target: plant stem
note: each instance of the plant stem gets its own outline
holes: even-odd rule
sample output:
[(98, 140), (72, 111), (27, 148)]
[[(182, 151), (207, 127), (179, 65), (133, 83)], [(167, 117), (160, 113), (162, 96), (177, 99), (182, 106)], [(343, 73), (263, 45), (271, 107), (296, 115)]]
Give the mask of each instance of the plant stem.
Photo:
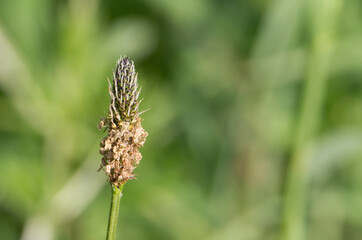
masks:
[(111, 208), (110, 206), (109, 220), (108, 225), (107, 236), (106, 240), (115, 240), (116, 234), (117, 224), (118, 216), (119, 212), (120, 200), (122, 196), (122, 190), (124, 185), (123, 184), (119, 186), (119, 188), (115, 186), (112, 183), (111, 187), (112, 191)]
[[(335, 24), (338, 23), (338, 18), (340, 6), (342, 0), (332, 0), (327, 2), (321, 1), (311, 1), (310, 10), (313, 13), (316, 20), (312, 23), (311, 27), (313, 35), (312, 45), (310, 50), (308, 67), (301, 110), (299, 117), (290, 163), (287, 174), (285, 195), (284, 200), (283, 227), (282, 240), (301, 240), (306, 239), (306, 209), (308, 193), (309, 175), (310, 168), (313, 167), (308, 151), (311, 149), (310, 145), (314, 139), (323, 118), (323, 109), (329, 74), (331, 58), (333, 50)], [(323, 9), (323, 14), (318, 10)]]

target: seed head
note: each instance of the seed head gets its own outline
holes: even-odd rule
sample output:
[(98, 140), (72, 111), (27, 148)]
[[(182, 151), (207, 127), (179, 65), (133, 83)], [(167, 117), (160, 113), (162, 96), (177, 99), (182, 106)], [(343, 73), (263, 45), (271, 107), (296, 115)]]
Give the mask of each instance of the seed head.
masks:
[(111, 184), (118, 186), (125, 183), (128, 179), (134, 179), (134, 174), (133, 170), (137, 167), (142, 157), (138, 150), (144, 143), (148, 134), (141, 126), (141, 120), (139, 110), (139, 106), (142, 100), (138, 100), (142, 88), (138, 89), (137, 73), (136, 73), (133, 61), (126, 57), (121, 57), (117, 62), (115, 71), (113, 73), (112, 83), (108, 80), (109, 86), (110, 104), (107, 118), (102, 118), (98, 126), (100, 129), (105, 127), (108, 132), (107, 136), (103, 139), (100, 145), (100, 152), (103, 157), (101, 163), (100, 169), (104, 169)]

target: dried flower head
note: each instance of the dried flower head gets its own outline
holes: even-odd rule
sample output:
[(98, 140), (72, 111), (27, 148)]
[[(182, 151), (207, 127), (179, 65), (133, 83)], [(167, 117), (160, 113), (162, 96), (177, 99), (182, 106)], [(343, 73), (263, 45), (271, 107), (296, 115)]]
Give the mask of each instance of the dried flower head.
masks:
[(113, 73), (112, 84), (108, 78), (109, 88), (109, 92), (111, 100), (107, 117), (102, 118), (98, 126), (100, 129), (105, 127), (108, 132), (107, 136), (101, 141), (100, 148), (100, 152), (103, 157), (101, 163), (100, 169), (104, 169), (111, 184), (118, 186), (125, 183), (128, 179), (134, 179), (134, 174), (133, 170), (137, 167), (142, 157), (138, 149), (144, 144), (147, 134), (141, 125), (141, 120), (139, 110), (139, 105), (143, 99), (138, 101), (141, 89), (139, 89), (137, 78), (133, 61), (126, 57), (121, 57), (117, 62), (115, 71)]

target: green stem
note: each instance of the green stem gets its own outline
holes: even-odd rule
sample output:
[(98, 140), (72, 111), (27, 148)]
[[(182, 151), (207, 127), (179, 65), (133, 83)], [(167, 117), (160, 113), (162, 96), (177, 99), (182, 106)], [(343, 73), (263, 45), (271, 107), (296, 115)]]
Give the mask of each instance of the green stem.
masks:
[(111, 187), (112, 191), (112, 197), (110, 210), (109, 217), (108, 228), (107, 232), (107, 236), (106, 240), (115, 240), (116, 234), (117, 223), (119, 210), (120, 202), (120, 200), (122, 196), (122, 190), (124, 185), (120, 185), (119, 188), (115, 186), (112, 183)]
[[(327, 87), (330, 65), (333, 49), (335, 24), (338, 23), (339, 6), (343, 0), (319, 1), (312, 0), (310, 6), (316, 20), (312, 23), (311, 27), (314, 35), (309, 56), (309, 61), (301, 110), (296, 130), (296, 134), (291, 156), (289, 168), (287, 174), (285, 196), (284, 195), (283, 232), (282, 240), (302, 240), (306, 239), (305, 231), (306, 225), (306, 209), (308, 193), (309, 175), (309, 171), (313, 163), (309, 154), (311, 144), (314, 140), (318, 132), (319, 125), (323, 118), (323, 114), (324, 100)], [(319, 10), (323, 8), (323, 15)]]

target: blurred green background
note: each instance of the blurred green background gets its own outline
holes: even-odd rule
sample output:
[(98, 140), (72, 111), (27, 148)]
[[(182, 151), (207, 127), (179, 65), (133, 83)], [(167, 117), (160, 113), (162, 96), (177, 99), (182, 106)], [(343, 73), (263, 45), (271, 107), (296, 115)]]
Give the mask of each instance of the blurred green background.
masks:
[(100, 162), (99, 143), (106, 134), (97, 130), (97, 122), (108, 110), (109, 99), (106, 80), (120, 55), (126, 55), (135, 61), (140, 83), (143, 87), (143, 109), (152, 108), (144, 116), (143, 126), (149, 133), (140, 167), (135, 170), (139, 180), (127, 182), (121, 204), (117, 239), (181, 239), (232, 240), (236, 239), (289, 240), (360, 240), (362, 236), (362, 0), (230, 0), (220, 1), (192, 0), (176, 1), (164, 0), (106, 1), (88, 0), (0, 0), (0, 239), (43, 240), (93, 240), (105, 238), (111, 194), (104, 173), (97, 172)]

